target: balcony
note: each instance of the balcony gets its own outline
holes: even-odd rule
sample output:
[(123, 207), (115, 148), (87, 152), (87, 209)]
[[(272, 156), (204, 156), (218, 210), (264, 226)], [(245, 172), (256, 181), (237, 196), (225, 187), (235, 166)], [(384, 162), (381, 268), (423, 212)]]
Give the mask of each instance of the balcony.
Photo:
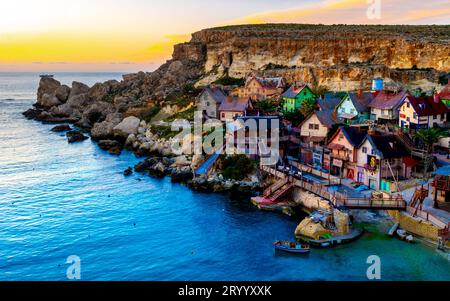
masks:
[(332, 153), (330, 154), (331, 158), (333, 158), (338, 159), (344, 161), (350, 161), (350, 158), (348, 154), (340, 154)]

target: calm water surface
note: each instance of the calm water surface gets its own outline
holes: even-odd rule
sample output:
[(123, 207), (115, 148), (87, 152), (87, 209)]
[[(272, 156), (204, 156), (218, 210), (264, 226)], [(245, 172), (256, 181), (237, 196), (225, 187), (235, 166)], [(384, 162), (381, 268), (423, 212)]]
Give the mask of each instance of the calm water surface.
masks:
[[(246, 202), (234, 200), (220, 195), (195, 193), (181, 185), (173, 184), (167, 179), (160, 180), (138, 175), (125, 179), (122, 171), (140, 161), (127, 152), (118, 157), (113, 157), (102, 151), (89, 140), (75, 145), (68, 145), (64, 135), (50, 132), (51, 126), (24, 119), (20, 114), (34, 103), (38, 79), (37, 74), (0, 74), (0, 280), (66, 280), (67, 257), (74, 254), (81, 258), (82, 280), (366, 280), (367, 256), (378, 255), (382, 261), (382, 276), (384, 280), (450, 280), (450, 263), (425, 246), (417, 244), (412, 245), (396, 240), (386, 239), (385, 235), (374, 231), (355, 243), (329, 250), (315, 250), (308, 256), (294, 256), (274, 254), (271, 243), (277, 239), (291, 239), (298, 221), (281, 215), (258, 211)], [(65, 83), (76, 80), (91, 84), (113, 78), (120, 79), (120, 74), (67, 74), (57, 74), (57, 79)]]

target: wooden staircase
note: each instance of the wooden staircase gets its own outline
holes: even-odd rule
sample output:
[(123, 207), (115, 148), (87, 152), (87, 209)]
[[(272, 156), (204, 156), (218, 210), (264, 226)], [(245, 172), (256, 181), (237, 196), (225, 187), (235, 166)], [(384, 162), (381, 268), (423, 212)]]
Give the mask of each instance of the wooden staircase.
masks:
[(267, 198), (272, 202), (276, 202), (288, 192), (290, 191), (290, 190), (293, 186), (293, 184), (289, 183), (288, 183), (285, 185), (270, 196)]

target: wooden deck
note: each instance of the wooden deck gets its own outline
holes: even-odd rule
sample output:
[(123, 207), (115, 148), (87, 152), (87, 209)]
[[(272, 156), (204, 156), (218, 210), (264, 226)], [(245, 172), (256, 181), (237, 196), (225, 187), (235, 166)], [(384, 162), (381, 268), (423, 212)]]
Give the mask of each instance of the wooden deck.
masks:
[(278, 171), (272, 167), (268, 166), (261, 166), (261, 170), (282, 179), (287, 179), (296, 187), (306, 190), (328, 201), (336, 207), (340, 206), (344, 206), (351, 209), (362, 209), (385, 210), (406, 210), (407, 204), (405, 200), (401, 197), (381, 199), (379, 198), (368, 198), (364, 197), (358, 198), (351, 198), (337, 192), (328, 190), (325, 186), (318, 184), (314, 184), (289, 176), (282, 172)]

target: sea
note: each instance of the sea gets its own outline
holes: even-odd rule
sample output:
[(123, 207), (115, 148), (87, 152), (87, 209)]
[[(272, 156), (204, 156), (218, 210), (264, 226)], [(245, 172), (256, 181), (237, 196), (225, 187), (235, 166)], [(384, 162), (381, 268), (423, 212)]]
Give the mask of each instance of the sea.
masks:
[[(262, 281), (281, 280), (311, 281), (315, 280), (368, 281), (367, 272), (373, 263), (369, 257), (378, 255), (382, 281), (427, 280), (450, 280), (450, 263), (432, 248), (420, 243), (410, 244), (389, 237), (374, 225), (366, 225), (367, 233), (357, 242), (330, 249), (313, 249), (309, 255), (291, 255), (276, 253), (273, 248), (274, 240), (293, 240), (295, 229), (301, 219), (276, 213), (259, 211), (250, 204), (249, 200), (226, 195), (194, 192), (182, 185), (171, 183), (170, 179), (156, 179), (138, 173), (124, 178), (123, 171), (143, 160), (126, 151), (119, 157), (109, 155), (89, 140), (70, 146), (63, 134), (50, 132), (52, 126), (25, 119), (21, 114), (35, 103), (39, 77), (38, 73), (0, 73), (0, 281), (68, 281), (75, 261), (82, 281), (116, 281), (171, 280), (187, 281), (240, 280)], [(121, 73), (56, 73), (54, 77), (66, 85), (75, 80), (89, 85), (111, 79), (121, 79)]]

